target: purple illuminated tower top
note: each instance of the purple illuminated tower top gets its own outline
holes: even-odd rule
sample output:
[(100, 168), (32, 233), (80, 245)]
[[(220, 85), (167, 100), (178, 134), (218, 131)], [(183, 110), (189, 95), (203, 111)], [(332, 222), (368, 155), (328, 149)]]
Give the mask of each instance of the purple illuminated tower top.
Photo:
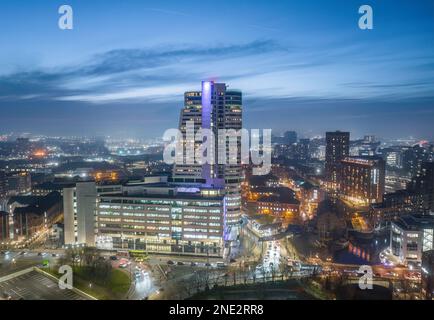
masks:
[[(210, 81), (202, 81), (202, 93), (201, 97), (202, 105), (202, 129), (211, 129), (212, 107), (212, 94), (214, 83)], [(202, 170), (202, 177), (206, 180), (206, 184), (209, 185), (213, 184), (211, 173), (211, 167), (208, 163), (203, 165)]]

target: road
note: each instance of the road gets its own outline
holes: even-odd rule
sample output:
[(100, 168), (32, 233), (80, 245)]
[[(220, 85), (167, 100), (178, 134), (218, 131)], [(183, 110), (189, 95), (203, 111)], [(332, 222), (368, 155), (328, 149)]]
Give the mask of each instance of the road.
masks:
[(267, 241), (266, 244), (266, 249), (262, 259), (262, 263), (256, 267), (256, 273), (258, 277), (264, 274), (267, 274), (278, 271), (282, 260), (280, 242), (278, 241)]
[(51, 264), (55, 265), (58, 258), (59, 260), (60, 254), (56, 254), (55, 258), (51, 253), (45, 252), (42, 253), (34, 251), (3, 251), (0, 254), (0, 277), (14, 272), (20, 270), (30, 267), (35, 266), (40, 266), (46, 260)]

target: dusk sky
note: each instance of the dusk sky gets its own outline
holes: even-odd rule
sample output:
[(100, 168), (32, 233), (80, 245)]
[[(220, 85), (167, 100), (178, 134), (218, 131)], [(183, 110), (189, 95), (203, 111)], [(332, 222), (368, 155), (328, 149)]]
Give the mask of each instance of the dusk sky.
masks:
[[(154, 1), (124, 0), (60, 1), (2, 0), (0, 6), (0, 133), (19, 132), (64, 135), (100, 135), (148, 137), (160, 136), (167, 128), (177, 127), (184, 91), (200, 89), (200, 80), (212, 79), (227, 83), (230, 88), (243, 90), (244, 98), (244, 125), (250, 128), (271, 128), (279, 132), (286, 129), (306, 134), (321, 134), (328, 130), (349, 130), (355, 136), (374, 134), (384, 138), (412, 136), (434, 139), (434, 0), (332, 0), (328, 1), (312, 0), (294, 1), (288, 0)], [(58, 7), (63, 4), (70, 4), (74, 11), (74, 30), (58, 29)], [(362, 30), (358, 28), (359, 7), (364, 4), (372, 5), (374, 15), (374, 30)]]

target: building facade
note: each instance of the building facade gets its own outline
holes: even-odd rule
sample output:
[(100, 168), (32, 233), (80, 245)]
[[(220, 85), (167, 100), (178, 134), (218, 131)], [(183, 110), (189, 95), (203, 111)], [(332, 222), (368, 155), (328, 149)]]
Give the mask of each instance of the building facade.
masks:
[(434, 162), (425, 162), (421, 164), (418, 174), (412, 179), (407, 188), (417, 194), (424, 196), (423, 211), (434, 211)]
[(348, 156), (349, 156), (350, 134), (349, 132), (343, 132), (338, 131), (334, 132), (326, 132), (326, 148), (325, 171), (325, 178), (330, 184), (332, 188), (337, 189), (338, 187), (341, 164), (341, 160)]
[(1, 170), (0, 171), (0, 211), (5, 210), (6, 210), (7, 194), (8, 193), (7, 184), (6, 174), (5, 171)]
[(39, 232), (46, 230), (55, 223), (61, 220), (62, 208), (62, 199), (61, 194), (55, 191), (45, 196), (28, 196), (35, 199), (29, 205), (16, 207), (13, 212), (13, 223), (14, 237), (19, 239), (23, 237), (28, 238)]
[(344, 198), (356, 204), (365, 205), (382, 202), (385, 189), (385, 163), (383, 159), (379, 157), (347, 157), (342, 160), (340, 184), (340, 191)]
[(78, 182), (72, 187), (63, 188), (64, 227), (64, 241), (67, 246), (71, 245), (84, 244), (88, 246), (95, 246), (96, 207), (97, 201), (97, 195), (116, 193), (122, 192), (122, 185), (98, 185), (98, 187), (94, 181), (86, 181), (82, 182)]
[(97, 206), (97, 246), (103, 248), (109, 248), (121, 250), (142, 250), (152, 253), (159, 253), (216, 257), (222, 257), (224, 253), (224, 246), (223, 229), (226, 216), (226, 204), (223, 190), (211, 189), (186, 188), (160, 184), (149, 184), (143, 186), (143, 192), (138, 193), (126, 187), (121, 195), (99, 195)]
[(159, 177), (159, 179), (147, 179), (141, 182), (133, 182), (122, 185), (98, 185), (94, 182), (85, 182), (77, 183), (75, 188), (64, 188), (64, 206), (65, 216), (64, 223), (65, 245), (80, 245), (95, 246), (100, 249), (115, 250), (143, 250), (150, 253), (157, 253), (219, 257), (223, 257), (225, 246), (224, 227), (227, 216), (227, 203), (224, 189), (174, 185), (167, 182), (167, 177)]
[(7, 183), (5, 171), (1, 170), (0, 171), (0, 199), (3, 199), (7, 194)]
[(26, 172), (21, 172), (19, 173), (10, 175), (7, 177), (8, 193), (11, 195), (26, 194), (31, 192), (31, 177), (30, 173)]
[(0, 241), (4, 241), (9, 239), (9, 216), (8, 212), (2, 211), (0, 211)]
[(413, 214), (397, 217), (391, 224), (390, 242), (392, 254), (398, 258), (400, 262), (406, 265), (411, 264), (416, 265), (420, 265), (423, 253), (434, 248), (433, 236), (434, 228), (434, 215), (428, 215)]
[(256, 201), (257, 211), (259, 214), (263, 214), (270, 215), (275, 217), (291, 219), (299, 216), (300, 203), (297, 199), (288, 197), (283, 197), (271, 195), (272, 196), (265, 196), (261, 197)]
[(421, 279), (422, 284), (421, 288), (422, 296), (427, 300), (434, 300), (434, 250), (430, 250), (424, 252), (422, 256)]
[[(179, 184), (187, 184), (201, 186), (224, 188), (227, 202), (227, 218), (225, 222), (225, 232), (231, 240), (238, 237), (241, 220), (241, 186), (242, 178), (241, 155), (242, 104), (242, 95), (240, 91), (228, 90), (226, 84), (209, 81), (203, 81), (201, 91), (186, 92), (184, 96), (184, 107), (181, 111), (179, 127), (183, 137), (182, 154), (182, 164), (178, 163), (174, 166), (173, 175), (173, 182)], [(213, 150), (215, 163), (200, 164), (196, 161), (192, 162), (186, 157), (188, 147), (192, 146), (196, 151), (202, 142), (202, 137), (196, 136), (200, 129), (210, 129), (214, 134), (216, 144)], [(234, 130), (238, 135), (236, 139), (237, 151), (235, 157), (229, 153), (229, 138), (219, 136), (220, 130)], [(194, 122), (194, 136), (190, 137), (186, 126)], [(225, 159), (224, 164), (221, 163), (221, 159)], [(226, 141), (219, 141), (222, 137)]]

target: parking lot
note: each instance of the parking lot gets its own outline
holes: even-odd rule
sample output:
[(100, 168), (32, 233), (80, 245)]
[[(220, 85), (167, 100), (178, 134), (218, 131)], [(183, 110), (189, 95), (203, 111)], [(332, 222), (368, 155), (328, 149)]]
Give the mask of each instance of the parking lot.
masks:
[(33, 271), (6, 281), (0, 282), (0, 298), (7, 298), (15, 300), (87, 300), (86, 296), (82, 296), (75, 292), (67, 289), (63, 290), (59, 288), (58, 283), (51, 279), (36, 271)]

